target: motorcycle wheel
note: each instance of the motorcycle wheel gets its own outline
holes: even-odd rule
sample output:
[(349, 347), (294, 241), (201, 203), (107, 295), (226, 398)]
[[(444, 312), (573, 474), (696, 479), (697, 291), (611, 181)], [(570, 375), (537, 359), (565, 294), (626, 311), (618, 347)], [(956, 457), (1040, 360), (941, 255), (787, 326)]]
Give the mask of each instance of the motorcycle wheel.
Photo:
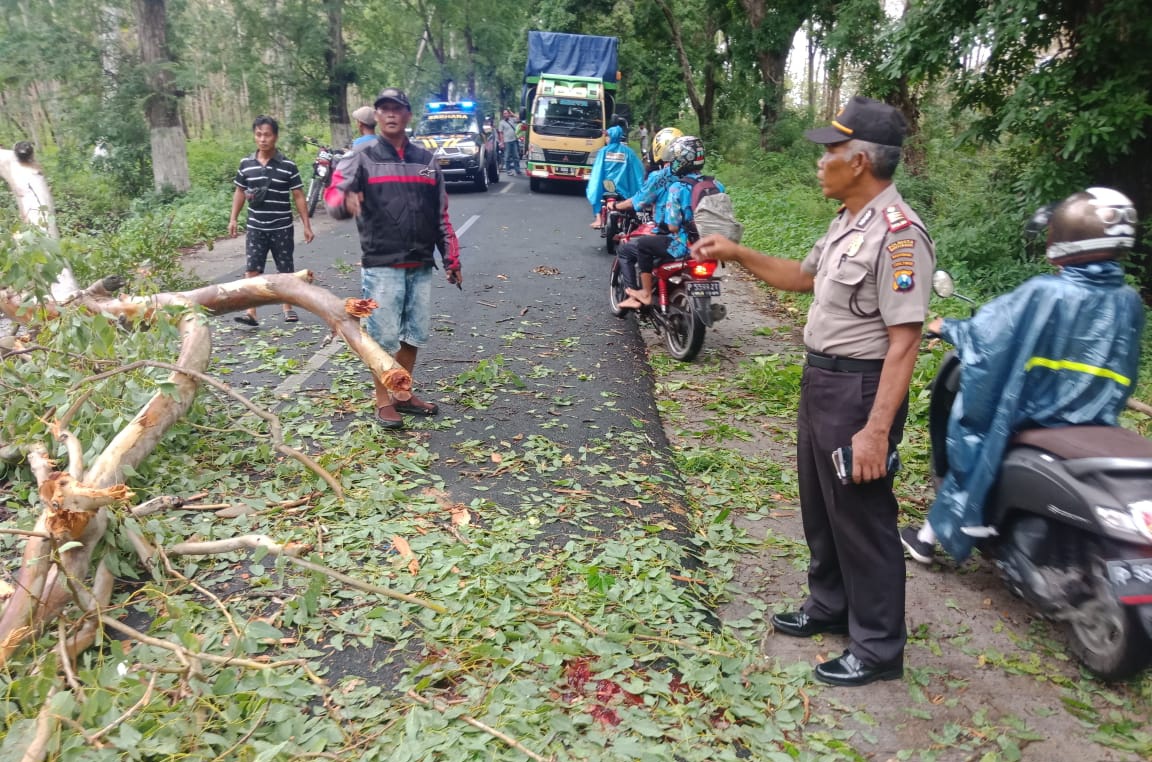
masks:
[(1075, 657), (1093, 674), (1106, 681), (1123, 680), (1141, 671), (1152, 658), (1152, 645), (1133, 609), (1120, 603), (1108, 579), (1104, 560), (1095, 556), (1091, 561), (1091, 577), (1094, 589), (1092, 598), (1079, 606), (1067, 626), (1070, 649)]
[(307, 211), (310, 218), (314, 215), (321, 194), (322, 184), (314, 176), (310, 182), (307, 194)]
[(686, 363), (696, 358), (702, 348), (706, 329), (703, 323), (692, 309), (691, 299), (682, 288), (674, 290), (670, 297), (665, 328), (663, 332), (665, 344), (669, 354), (675, 359)]
[(619, 306), (627, 297), (619, 260), (614, 260), (612, 267), (609, 288), (609, 299), (611, 311), (616, 317), (621, 318), (625, 317), (628, 310)]
[(620, 222), (620, 214), (609, 213), (606, 226), (605, 227), (606, 247), (608, 254), (615, 255), (617, 247), (617, 236), (621, 233)]

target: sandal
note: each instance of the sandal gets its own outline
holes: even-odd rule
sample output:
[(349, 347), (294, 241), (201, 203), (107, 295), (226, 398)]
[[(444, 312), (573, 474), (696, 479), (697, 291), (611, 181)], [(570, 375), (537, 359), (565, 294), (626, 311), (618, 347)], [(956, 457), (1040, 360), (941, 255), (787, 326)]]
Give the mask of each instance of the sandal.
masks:
[(395, 410), (401, 413), (424, 416), (432, 416), (438, 414), (438, 405), (420, 400), (413, 395), (409, 400), (401, 402), (399, 401), (392, 403)]
[(297, 314), (292, 308), (284, 312), (284, 318), (285, 322), (292, 323), (298, 322), (299, 319)]
[(384, 405), (376, 408), (374, 419), (377, 424), (386, 429), (402, 429), (404, 426), (403, 420), (393, 405)]
[(235, 322), (252, 327), (257, 327), (259, 324), (256, 319), (247, 314), (233, 317)]

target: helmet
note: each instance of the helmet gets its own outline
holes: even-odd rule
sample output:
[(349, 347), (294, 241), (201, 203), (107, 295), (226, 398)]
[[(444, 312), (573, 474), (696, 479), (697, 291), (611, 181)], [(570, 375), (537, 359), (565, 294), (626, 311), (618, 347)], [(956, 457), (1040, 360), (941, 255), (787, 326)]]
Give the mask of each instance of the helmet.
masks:
[(680, 176), (699, 172), (704, 168), (705, 160), (704, 144), (700, 138), (693, 136), (682, 136), (675, 141), (668, 151), (668, 161), (670, 169), (673, 175)]
[(1088, 262), (1115, 259), (1133, 247), (1138, 217), (1132, 201), (1120, 192), (1109, 188), (1095, 187), (1068, 197), (1052, 211), (1048, 227), (1047, 259), (1054, 264), (1079, 264)]
[(669, 158), (666, 154), (672, 143), (683, 135), (682, 130), (672, 127), (662, 129), (654, 136), (652, 144), (652, 156), (655, 161), (667, 162)]

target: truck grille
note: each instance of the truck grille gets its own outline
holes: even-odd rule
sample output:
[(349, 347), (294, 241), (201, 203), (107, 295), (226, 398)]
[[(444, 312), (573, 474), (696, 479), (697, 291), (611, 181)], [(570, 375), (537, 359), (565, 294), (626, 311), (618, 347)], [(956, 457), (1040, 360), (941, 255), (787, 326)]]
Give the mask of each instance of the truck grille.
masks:
[(588, 164), (589, 152), (570, 151), (552, 150), (544, 149), (544, 158), (545, 162), (553, 164), (569, 164), (584, 165)]

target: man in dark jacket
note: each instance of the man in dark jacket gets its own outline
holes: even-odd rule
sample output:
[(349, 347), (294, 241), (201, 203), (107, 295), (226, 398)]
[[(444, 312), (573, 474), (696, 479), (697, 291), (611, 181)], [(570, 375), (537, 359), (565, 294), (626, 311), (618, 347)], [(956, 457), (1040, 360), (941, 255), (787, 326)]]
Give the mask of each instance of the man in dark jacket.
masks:
[[(363, 297), (379, 304), (366, 321), (366, 332), (411, 375), (419, 348), (429, 341), (431, 324), (430, 301), (434, 249), (438, 249), (449, 283), (462, 286), (458, 239), (450, 221), (445, 183), (432, 153), (408, 140), (405, 129), (413, 116), (407, 96), (397, 88), (382, 89), (373, 106), (380, 137), (376, 142), (346, 155), (338, 164), (331, 184), (324, 194), (329, 214), (338, 219), (356, 218), (361, 240)], [(403, 428), (401, 413), (429, 416), (438, 413), (438, 406), (415, 397), (399, 402), (377, 383), (376, 392), (376, 419), (385, 429)]]

